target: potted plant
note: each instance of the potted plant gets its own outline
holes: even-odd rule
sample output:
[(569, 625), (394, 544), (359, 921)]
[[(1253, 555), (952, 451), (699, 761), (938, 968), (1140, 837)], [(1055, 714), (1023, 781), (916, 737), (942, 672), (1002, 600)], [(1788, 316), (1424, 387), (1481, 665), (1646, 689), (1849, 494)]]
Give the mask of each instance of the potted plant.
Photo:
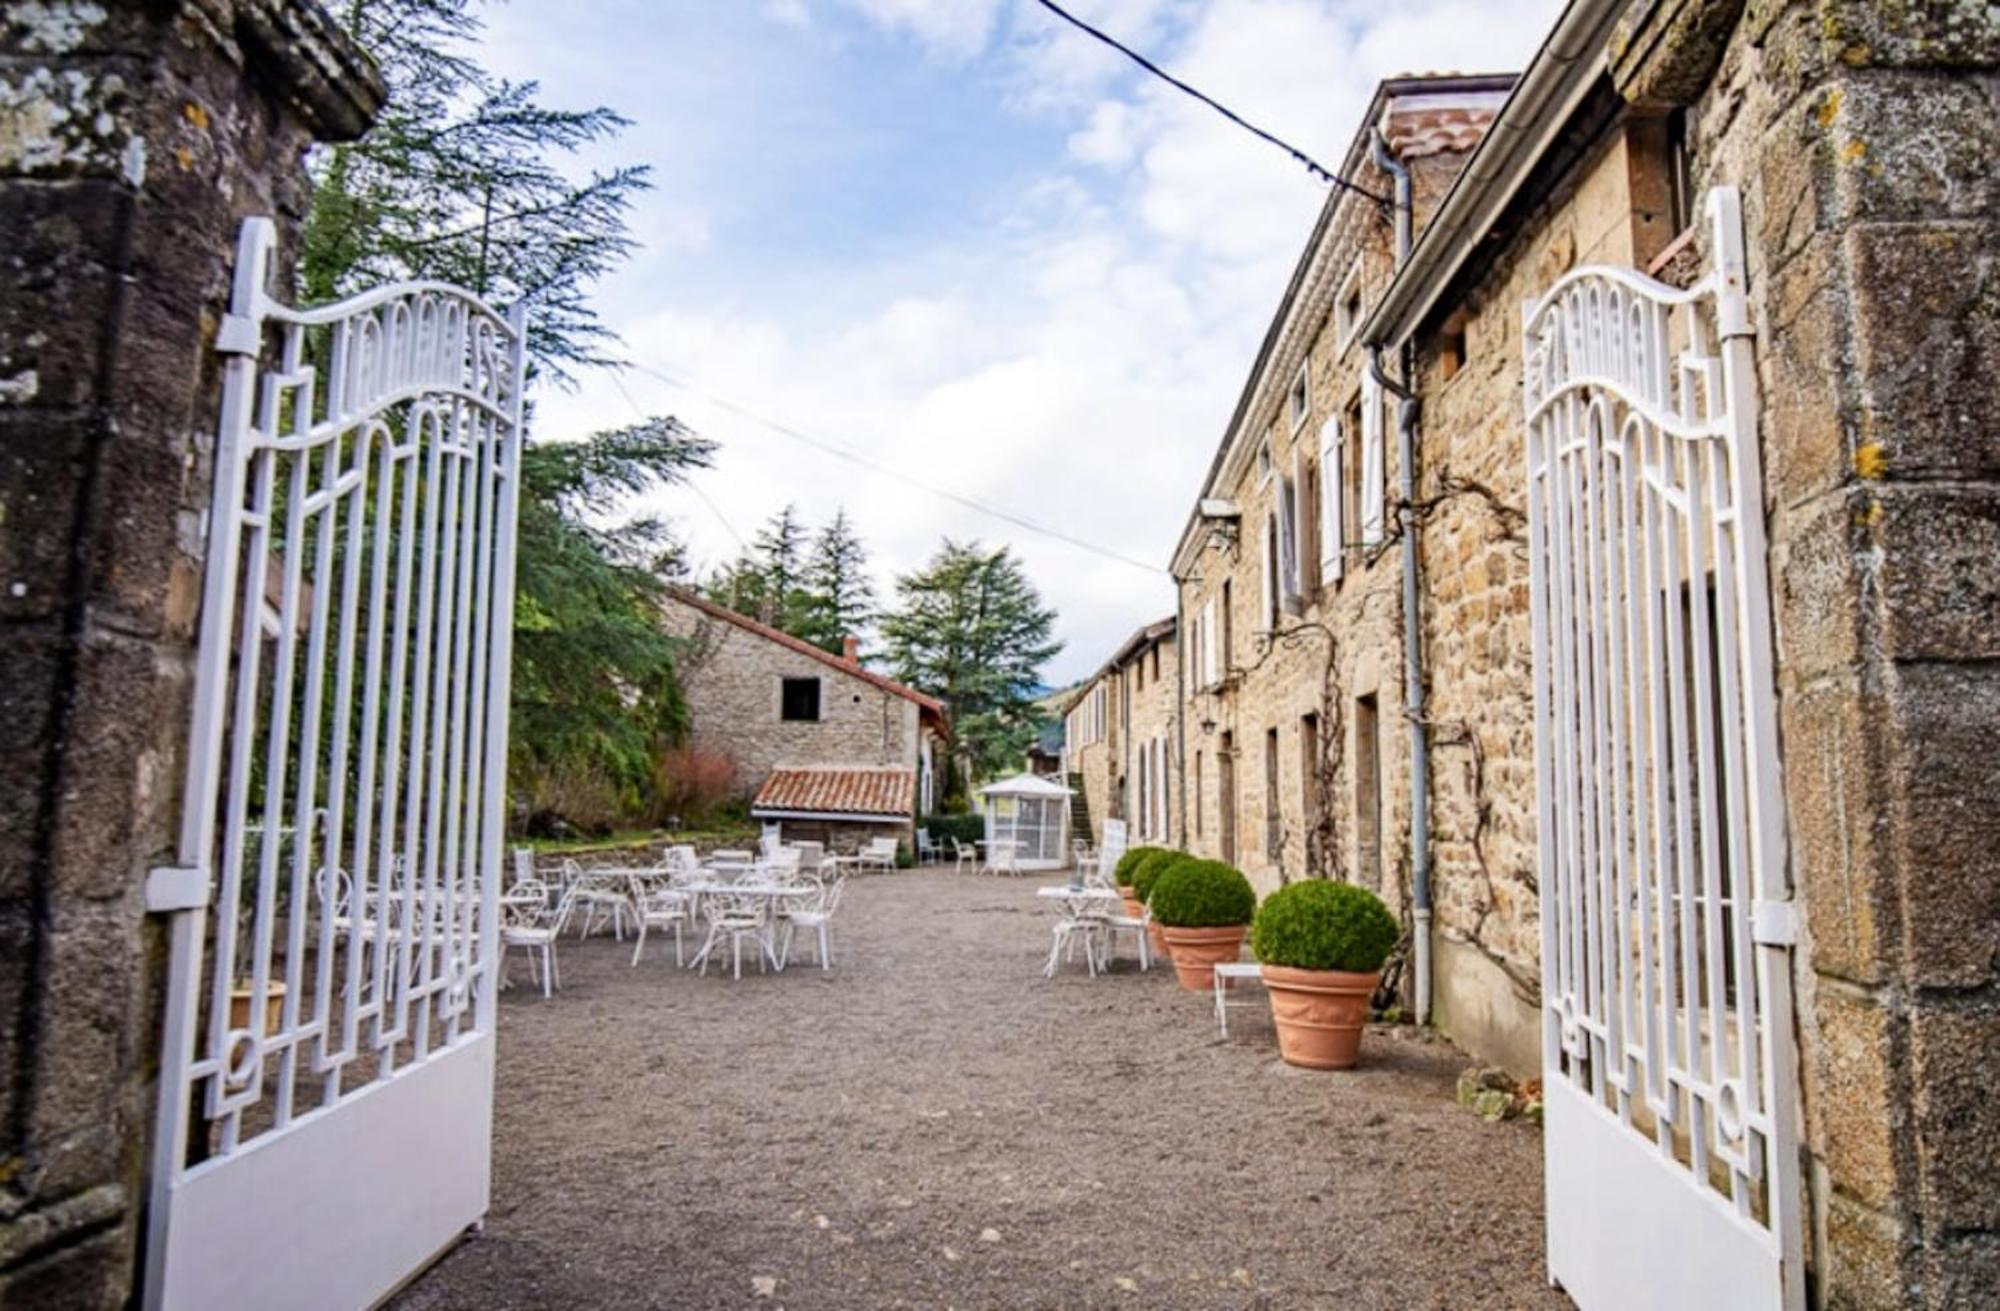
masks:
[(1220, 861), (1185, 858), (1170, 863), (1152, 885), (1149, 903), (1155, 923), (1161, 926), (1180, 983), (1189, 990), (1206, 991), (1213, 987), (1213, 965), (1237, 959), (1256, 906), (1255, 894), (1243, 873)]
[[(1192, 858), (1181, 852), (1162, 848), (1147, 848), (1148, 855), (1137, 864), (1133, 872), (1133, 896), (1138, 904), (1131, 911), (1136, 917), (1141, 915), (1160, 876), (1168, 869)], [(1155, 954), (1170, 958), (1170, 951), (1161, 926), (1155, 919), (1149, 922), (1149, 932)]]
[(1253, 953), (1263, 965), (1262, 976), (1269, 996), (1282, 1059), (1291, 1064), (1314, 1069), (1344, 1069), (1354, 1066), (1373, 991), (1379, 982), (1381, 966), (1400, 938), (1399, 923), (1377, 895), (1355, 885), (1309, 879), (1277, 890), (1257, 909), (1251, 935)]
[(1129, 849), (1122, 854), (1114, 867), (1112, 878), (1120, 895), (1124, 900), (1127, 913), (1136, 918), (1142, 914), (1143, 900), (1135, 888), (1135, 876), (1138, 870), (1160, 855), (1169, 854), (1166, 849), (1150, 846), (1142, 846)]

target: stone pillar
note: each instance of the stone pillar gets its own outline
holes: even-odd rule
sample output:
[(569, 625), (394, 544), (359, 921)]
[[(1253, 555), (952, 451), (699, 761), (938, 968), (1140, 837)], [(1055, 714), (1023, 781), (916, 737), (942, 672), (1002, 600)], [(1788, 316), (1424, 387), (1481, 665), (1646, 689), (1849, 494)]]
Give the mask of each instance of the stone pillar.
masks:
[(312, 0), (0, 0), (0, 1074), (0, 1306), (125, 1306), (134, 1282), (157, 1056), (163, 939), (142, 910), (145, 872), (174, 857), (219, 376), (211, 345), (226, 304), (236, 228), (244, 216), (267, 213), (294, 231), (308, 193), (300, 162), (309, 143), (362, 132), (383, 98), (379, 77)]
[(1749, 2), (1731, 56), (1757, 134), (1743, 170), (1757, 296), (1792, 862), (1806, 921), (1800, 949), (1800, 1026), (1818, 1304), (1844, 1308), (2000, 1306), (2000, 1103), (1992, 1075), (2000, 1049), (2000, 188), (2000, 21), (1985, 3)]

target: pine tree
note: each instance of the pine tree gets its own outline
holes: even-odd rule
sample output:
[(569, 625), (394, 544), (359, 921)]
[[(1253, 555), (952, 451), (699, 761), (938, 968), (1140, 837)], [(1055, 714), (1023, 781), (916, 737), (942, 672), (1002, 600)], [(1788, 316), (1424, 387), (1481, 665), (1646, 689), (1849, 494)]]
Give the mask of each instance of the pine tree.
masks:
[(875, 597), (867, 572), (868, 551), (843, 508), (817, 533), (804, 571), (802, 627), (795, 634), (833, 653), (841, 653), (847, 637), (859, 637), (874, 615)]
[(1041, 667), (1062, 648), (1052, 637), (1055, 617), (1006, 547), (988, 551), (977, 542), (960, 544), (947, 539), (926, 567), (897, 579), (898, 606), (880, 624), (890, 666), (897, 678), (942, 699), (948, 708), (951, 733), (943, 792), (948, 801), (962, 800), (968, 780), (989, 777), (1018, 762), (1035, 735)]
[(316, 303), (391, 279), (434, 278), (463, 285), (502, 305), (525, 299), (530, 309), (530, 348), (537, 368), (562, 379), (576, 366), (605, 362), (611, 338), (588, 301), (592, 283), (627, 257), (633, 245), (624, 220), (634, 195), (649, 186), (644, 166), (619, 167), (572, 180), (555, 161), (616, 137), (628, 121), (607, 107), (561, 111), (538, 104), (536, 84), (508, 82), (485, 70), (469, 52), (481, 29), (475, 0), (350, 0), (339, 8), (339, 19), (380, 67), (391, 94), (375, 124), (361, 140), (316, 152), (311, 161), (314, 195), (301, 250), (301, 296)]

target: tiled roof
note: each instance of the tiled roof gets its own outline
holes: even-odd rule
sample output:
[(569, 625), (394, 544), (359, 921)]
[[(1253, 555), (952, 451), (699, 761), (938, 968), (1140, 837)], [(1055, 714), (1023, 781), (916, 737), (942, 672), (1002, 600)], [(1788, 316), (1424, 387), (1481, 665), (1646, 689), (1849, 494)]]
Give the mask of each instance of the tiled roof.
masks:
[(839, 671), (911, 701), (941, 719), (945, 718), (945, 705), (937, 699), (835, 655), (799, 638), (709, 600), (686, 588), (674, 587), (668, 589), (672, 598), (713, 617), (820, 661)]
[(818, 768), (781, 768), (773, 771), (761, 787), (752, 805), (753, 812), (772, 811), (909, 816), (914, 810), (915, 778), (910, 770), (822, 767)]

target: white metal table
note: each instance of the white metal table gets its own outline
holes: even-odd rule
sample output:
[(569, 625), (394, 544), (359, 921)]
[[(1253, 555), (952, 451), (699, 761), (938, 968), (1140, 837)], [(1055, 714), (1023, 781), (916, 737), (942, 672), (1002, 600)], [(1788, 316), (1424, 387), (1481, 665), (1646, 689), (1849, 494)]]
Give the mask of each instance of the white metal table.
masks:
[[(1037, 899), (1056, 903), (1060, 918), (1057, 925), (1057, 932), (1044, 972), (1045, 977), (1053, 978), (1069, 930), (1085, 933), (1084, 945), (1087, 964), (1092, 975), (1096, 974), (1097, 966), (1090, 934), (1104, 932), (1101, 925), (1093, 926), (1092, 921), (1107, 917), (1123, 900), (1113, 889), (1087, 884), (1076, 888), (1065, 885), (1050, 885), (1036, 888)], [(1077, 926), (1067, 930), (1065, 926)]]
[[(757, 898), (770, 902), (768, 910), (774, 913), (779, 902), (818, 895), (821, 890), (816, 884), (781, 884), (751, 881), (735, 882), (701, 880), (690, 883), (684, 889), (694, 897), (697, 907), (705, 896), (719, 896)], [(710, 956), (716, 941), (712, 934), (698, 954), (686, 964), (688, 969), (699, 969)], [(768, 941), (764, 944), (779, 971), (783, 970), (783, 963), (777, 959), (775, 951)]]

